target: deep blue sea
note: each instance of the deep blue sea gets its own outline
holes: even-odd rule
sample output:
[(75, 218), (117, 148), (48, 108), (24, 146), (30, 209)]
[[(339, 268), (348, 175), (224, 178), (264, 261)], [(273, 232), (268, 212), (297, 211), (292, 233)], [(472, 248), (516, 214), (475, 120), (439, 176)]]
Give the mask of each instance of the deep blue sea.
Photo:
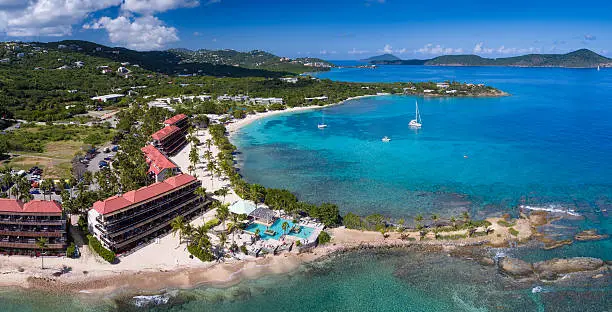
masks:
[[(337, 203), (343, 212), (353, 211), (361, 214), (380, 213), (390, 217), (410, 219), (418, 213), (436, 213), (447, 218), (467, 210), (476, 218), (508, 212), (517, 216), (519, 204), (573, 210), (583, 217), (573, 220), (563, 220), (556, 224), (556, 231), (568, 237), (583, 229), (594, 228), (603, 233), (612, 234), (612, 132), (612, 70), (534, 68), (381, 66), (376, 69), (336, 69), (317, 76), (334, 80), (372, 82), (453, 80), (472, 83), (484, 83), (508, 92), (511, 96), (499, 98), (424, 98), (401, 96), (385, 96), (360, 99), (324, 109), (280, 115), (256, 121), (231, 138), (241, 152), (238, 159), (241, 172), (248, 181), (271, 187), (287, 188), (306, 201)], [(171, 293), (169, 304), (136, 309), (133, 300), (106, 298), (101, 302), (72, 297), (37, 295), (26, 296), (14, 291), (0, 292), (0, 311), (63, 311), (68, 307), (76, 311), (118, 311), (141, 310), (168, 311), (555, 311), (612, 311), (612, 291), (609, 278), (580, 283), (540, 284), (517, 284), (500, 275), (494, 267), (482, 266), (474, 261), (450, 257), (446, 253), (422, 254), (405, 250), (355, 252), (305, 266), (293, 274), (266, 277), (225, 289), (205, 287)], [(612, 242), (608, 239), (595, 242), (579, 242), (549, 251), (533, 248), (491, 250), (510, 254), (531, 261), (570, 256), (591, 256), (612, 260)], [(416, 100), (419, 104), (424, 127), (416, 132), (407, 126), (414, 113)], [(316, 127), (323, 117), (328, 127), (324, 131)], [(534, 286), (543, 286), (543, 292), (532, 293)], [(382, 143), (382, 136), (390, 136), (391, 142)]]

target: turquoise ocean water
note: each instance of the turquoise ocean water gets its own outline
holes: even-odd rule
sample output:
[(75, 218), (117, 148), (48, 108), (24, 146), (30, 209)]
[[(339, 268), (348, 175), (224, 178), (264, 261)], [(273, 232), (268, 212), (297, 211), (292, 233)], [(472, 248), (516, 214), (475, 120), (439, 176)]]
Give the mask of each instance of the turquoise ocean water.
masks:
[[(364, 214), (377, 212), (399, 218), (434, 212), (444, 216), (456, 215), (465, 210), (478, 217), (508, 212), (516, 215), (518, 204), (573, 209), (584, 217), (576, 220), (563, 220), (557, 225), (563, 235), (570, 236), (581, 229), (592, 228), (611, 235), (612, 168), (612, 70), (564, 69), (423, 67), (419, 66), (382, 66), (377, 69), (338, 69), (318, 76), (343, 81), (431, 81), (453, 80), (491, 85), (513, 94), (505, 98), (451, 99), (428, 99), (394, 96), (361, 99), (342, 105), (313, 111), (282, 115), (258, 121), (244, 128), (232, 139), (241, 152), (238, 159), (241, 172), (248, 181), (291, 190), (306, 201), (337, 203), (343, 212), (354, 211)], [(201, 287), (191, 290), (171, 291), (160, 298), (167, 304), (138, 307), (130, 297), (96, 299), (85, 296), (62, 296), (4, 290), (0, 294), (0, 311), (349, 311), (612, 311), (610, 280), (570, 281), (553, 285), (515, 283), (497, 273), (496, 269), (442, 253), (422, 254), (407, 250), (355, 252), (306, 266), (291, 274), (246, 281), (228, 289)], [(577, 243), (550, 251), (532, 248), (490, 250), (491, 254), (502, 252), (532, 261), (569, 256), (593, 256), (612, 260), (612, 245), (609, 240)], [(414, 112), (414, 101), (419, 100), (424, 127), (417, 132), (406, 127)], [(322, 131), (316, 127), (323, 115), (329, 127)], [(531, 292), (534, 286), (543, 286), (543, 292)], [(381, 142), (383, 135), (393, 139), (387, 144)]]

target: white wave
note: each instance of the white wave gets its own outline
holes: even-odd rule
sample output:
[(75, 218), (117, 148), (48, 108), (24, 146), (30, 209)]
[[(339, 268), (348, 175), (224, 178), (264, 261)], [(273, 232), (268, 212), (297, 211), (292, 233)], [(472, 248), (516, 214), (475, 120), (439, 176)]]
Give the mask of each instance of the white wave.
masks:
[(171, 297), (169, 294), (165, 294), (161, 295), (141, 296), (137, 296), (133, 297), (134, 301), (134, 305), (137, 307), (145, 307), (151, 305), (156, 305), (167, 304), (169, 301)]
[(545, 211), (555, 213), (562, 213), (574, 216), (581, 216), (581, 215), (577, 213), (572, 209), (566, 209), (559, 205), (550, 205), (545, 207), (541, 207), (525, 205), (522, 205), (518, 206), (522, 209), (525, 209), (535, 211)]
[(544, 289), (544, 288), (540, 286), (536, 286), (532, 288), (531, 292), (534, 293), (539, 293), (545, 290)]

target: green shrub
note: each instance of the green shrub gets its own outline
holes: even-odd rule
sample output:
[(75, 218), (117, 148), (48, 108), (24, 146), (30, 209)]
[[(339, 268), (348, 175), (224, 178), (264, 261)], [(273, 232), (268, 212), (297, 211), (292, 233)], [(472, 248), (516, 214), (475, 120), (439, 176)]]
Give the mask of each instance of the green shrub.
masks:
[(329, 242), (330, 242), (331, 238), (329, 234), (327, 232), (323, 231), (322, 230), (317, 239), (318, 240), (318, 244), (323, 245)]
[(515, 225), (516, 223), (515, 221), (511, 223), (510, 223), (505, 220), (499, 220), (497, 223), (502, 226), (506, 227), (510, 227)]
[(214, 218), (206, 222), (205, 226), (210, 229), (220, 224), (221, 223), (219, 219), (215, 218)]
[(208, 262), (213, 260), (213, 254), (204, 249), (200, 246), (196, 244), (189, 244), (187, 248), (190, 254), (191, 254), (199, 259), (204, 262)]
[(248, 254), (248, 251), (246, 246), (245, 245), (241, 245), (243, 246), (240, 246), (240, 249), (242, 253), (247, 254)]
[(88, 241), (90, 248), (102, 257), (102, 258), (110, 263), (114, 263), (116, 259), (116, 257), (115, 253), (110, 250), (106, 249), (99, 241), (99, 240), (92, 235), (87, 235)]
[(514, 236), (518, 236), (519, 232), (515, 229), (511, 227), (508, 229), (510, 234)]
[(302, 244), (300, 240), (299, 240), (295, 242), (296, 247), (300, 247)]
[(73, 241), (67, 248), (66, 251), (66, 256), (72, 258), (74, 258), (76, 250), (76, 247)]

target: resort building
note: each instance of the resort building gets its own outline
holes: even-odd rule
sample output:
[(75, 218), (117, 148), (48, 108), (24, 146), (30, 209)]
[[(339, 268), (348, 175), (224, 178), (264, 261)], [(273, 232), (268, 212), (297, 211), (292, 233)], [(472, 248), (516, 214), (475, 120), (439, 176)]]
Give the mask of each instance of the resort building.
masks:
[(267, 105), (268, 104), (283, 104), (283, 99), (281, 98), (251, 98), (250, 101), (253, 104)]
[(314, 100), (319, 101), (327, 101), (328, 99), (328, 97), (326, 96), (320, 96), (318, 97), (306, 97), (305, 100), (309, 102), (316, 101)]
[(63, 214), (61, 205), (55, 201), (50, 201), (34, 200), (26, 203), (13, 199), (0, 199), (0, 254), (11, 254), (34, 255), (39, 254), (41, 249), (37, 244), (37, 240), (42, 237), (47, 239), (47, 247), (44, 254), (63, 255), (67, 246), (67, 232), (65, 215)]
[(186, 133), (189, 127), (189, 119), (187, 115), (183, 114), (178, 114), (164, 121), (164, 125), (167, 126), (175, 126), (179, 128), (185, 133)]
[(149, 173), (156, 182), (160, 182), (164, 181), (167, 177), (174, 176), (180, 173), (180, 169), (177, 165), (164, 155), (156, 148), (152, 145), (147, 145), (141, 149), (144, 154), (146, 161), (149, 166)]
[(183, 146), (187, 144), (184, 132), (179, 127), (172, 125), (165, 127), (151, 135), (153, 142), (154, 146), (167, 155), (173, 155), (177, 153)]
[(283, 78), (278, 78), (282, 81), (288, 83), (296, 83), (298, 82), (298, 78), (294, 77), (287, 77)]
[(180, 174), (154, 184), (100, 201), (95, 202), (88, 213), (88, 223), (89, 231), (107, 248), (117, 253), (121, 253), (147, 243), (170, 230), (170, 223), (176, 216), (182, 216), (189, 220), (203, 211), (210, 201), (196, 194), (195, 190), (201, 186), (201, 182), (191, 175)]
[(96, 96), (91, 98), (91, 100), (95, 101), (104, 102), (104, 103), (109, 102), (115, 102), (119, 100), (121, 98), (125, 96), (121, 94), (110, 94), (108, 95)]

